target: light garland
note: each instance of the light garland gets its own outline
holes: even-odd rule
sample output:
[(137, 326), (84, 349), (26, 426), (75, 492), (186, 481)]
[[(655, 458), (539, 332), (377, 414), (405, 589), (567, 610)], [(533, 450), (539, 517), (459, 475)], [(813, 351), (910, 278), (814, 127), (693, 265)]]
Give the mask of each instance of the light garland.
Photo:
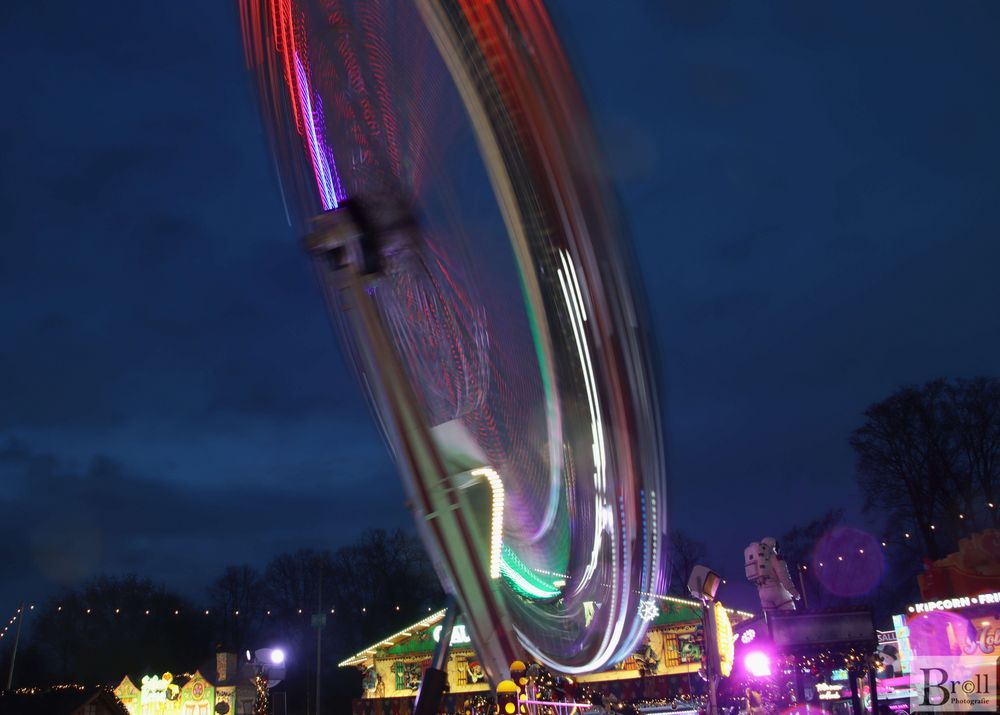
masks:
[[(416, 631), (428, 628), (444, 618), (445, 610), (443, 609), (391, 635), (360, 651), (338, 663), (338, 667), (351, 667), (363, 664), (380, 649), (395, 646), (411, 636)], [(651, 606), (655, 608), (655, 598), (666, 602), (698, 609), (702, 609), (702, 604), (696, 601), (672, 596), (654, 595), (645, 603), (647, 609)], [(735, 615), (741, 621), (753, 618), (754, 614), (737, 609), (725, 608), (721, 604), (717, 604), (722, 613), (727, 615), (726, 622), (730, 624), (730, 634), (732, 627), (731, 617)]]
[[(378, 645), (386, 645), (386, 647), (397, 644), (406, 638), (410, 637), (414, 631), (427, 628), (432, 625), (443, 619), (447, 609), (441, 609), (441, 610), (403, 629), (381, 641)], [(366, 661), (368, 656), (373, 655), (378, 648), (370, 647), (361, 651), (339, 663), (337, 667), (345, 667), (358, 665)]]
[[(172, 616), (179, 616), (192, 614), (206, 616), (219, 613), (218, 610), (197, 608), (188, 610), (173, 608), (166, 608), (159, 612), (155, 609), (138, 607), (143, 616), (147, 616), (164, 614)], [(81, 606), (75, 611), (65, 606), (58, 604), (48, 612), (93, 616), (109, 615), (108, 612), (93, 606)], [(258, 617), (269, 618), (287, 617), (296, 615), (310, 617), (314, 614), (301, 608), (282, 611), (268, 609), (263, 613), (256, 614)], [(1, 638), (16, 621), (20, 611), (16, 611), (0, 631)], [(128, 617), (132, 612), (116, 607), (111, 610), (110, 615)], [(231, 614), (235, 617), (247, 616), (246, 612), (236, 608)], [(395, 605), (392, 612), (397, 613), (401, 611), (401, 606)], [(367, 607), (361, 607), (357, 612), (363, 614), (367, 613)], [(329, 615), (336, 615), (336, 608), (329, 608)], [(36, 605), (31, 605), (28, 610), (34, 610)]]
[(269, 680), (261, 673), (257, 673), (252, 681), (255, 689), (254, 710), (254, 715), (269, 715), (270, 706), (269, 699), (269, 694), (267, 686)]
[[(598, 683), (577, 683), (571, 678), (553, 675), (538, 663), (532, 663), (525, 668), (526, 677), (521, 681), (522, 687), (529, 682), (533, 687), (533, 699), (527, 700), (525, 691), (518, 696), (522, 707), (516, 712), (528, 712), (527, 708), (530, 704), (538, 715), (558, 715), (569, 712), (579, 712), (578, 706), (599, 708), (606, 713), (633, 713), (643, 708), (658, 707), (667, 707), (679, 714), (687, 715), (705, 711), (708, 704), (707, 696), (682, 693), (675, 696), (658, 698), (643, 697), (633, 700), (623, 700), (613, 694), (601, 690)], [(455, 703), (457, 709), (453, 712), (469, 715), (483, 715), (496, 712), (496, 700), (493, 694), (455, 694), (463, 699)]]
[(43, 688), (35, 686), (16, 688), (9, 692), (15, 695), (28, 696), (33, 697), (43, 695), (50, 693), (63, 693), (70, 691), (81, 693), (97, 690), (102, 692), (112, 698), (124, 708), (126, 708), (113, 689), (104, 684), (100, 684), (92, 686), (87, 686), (79, 684), (57, 684)]
[(849, 670), (862, 665), (870, 665), (877, 669), (881, 663), (881, 659), (877, 654), (857, 649), (853, 647), (845, 651), (825, 650), (806, 656), (787, 655), (778, 659), (783, 668), (804, 667), (814, 671), (823, 670), (829, 670), (843, 668)]
[[(692, 600), (670, 595), (659, 594), (640, 590), (634, 590), (634, 593), (654, 599), (664, 601), (670, 603), (700, 609), (703, 605), (698, 601)], [(730, 615), (735, 615), (739, 616), (743, 619), (747, 619), (756, 617), (754, 613), (732, 608), (725, 608)]]
[[(502, 554), (498, 567), (516, 581), (532, 596), (538, 598), (551, 598), (559, 595), (560, 591), (540, 580), (529, 579), (535, 572), (549, 576), (563, 578), (565, 574), (530, 568), (519, 562), (508, 554)], [(61, 604), (57, 604), (50, 611), (81, 616), (99, 617), (103, 615), (121, 616), (126, 619), (132, 612), (115, 606), (110, 613), (93, 605), (81, 605), (76, 609), (71, 609)], [(204, 616), (219, 615), (219, 610), (211, 608), (187, 610), (169, 607), (160, 612), (155, 609), (140, 607), (143, 616), (151, 616), (164, 614), (175, 617), (193, 614)], [(700, 609), (701, 604), (697, 601), (669, 595), (636, 590), (635, 593), (659, 601)], [(311, 617), (312, 613), (296, 606), (284, 609), (268, 609), (257, 616), (264, 618), (275, 618), (300, 616)], [(0, 631), (0, 638), (5, 637), (20, 615), (18, 608)], [(737, 609), (727, 608), (728, 613), (744, 619), (753, 618), (755, 614)], [(241, 609), (235, 609), (231, 612), (233, 617), (247, 616)], [(337, 615), (337, 609), (332, 606), (329, 610), (329, 615)], [(35, 603), (24, 606), (30, 611), (36, 610)], [(367, 608), (362, 606), (357, 613), (368, 614)], [(392, 611), (398, 613), (402, 609), (399, 605), (395, 605)], [(495, 531), (490, 534), (492, 540)]]
[[(21, 614), (23, 606), (17, 608), (13, 615), (7, 622), (0, 632), (0, 639), (6, 636), (9, 629), (16, 623), (18, 618)], [(34, 604), (29, 604), (28, 611), (36, 609)]]

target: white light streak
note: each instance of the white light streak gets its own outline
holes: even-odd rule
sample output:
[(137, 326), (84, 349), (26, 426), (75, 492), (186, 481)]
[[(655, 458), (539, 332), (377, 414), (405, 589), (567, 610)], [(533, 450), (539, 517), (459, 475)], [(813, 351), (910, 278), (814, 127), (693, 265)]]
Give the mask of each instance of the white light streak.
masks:
[(489, 574), (491, 579), (500, 579), (501, 573), (503, 530), (503, 520), (505, 497), (503, 483), (498, 473), (490, 467), (482, 467), (471, 471), (471, 475), (485, 477), (491, 489), (492, 497), (492, 513), (490, 539)]

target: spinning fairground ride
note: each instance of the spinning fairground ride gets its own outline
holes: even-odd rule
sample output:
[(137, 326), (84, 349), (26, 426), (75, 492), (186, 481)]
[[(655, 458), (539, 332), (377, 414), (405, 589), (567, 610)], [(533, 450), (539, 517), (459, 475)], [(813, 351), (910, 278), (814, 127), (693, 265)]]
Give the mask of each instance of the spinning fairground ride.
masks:
[[(645, 633), (653, 598), (665, 591), (666, 501), (661, 429), (646, 322), (612, 192), (603, 172), (588, 115), (548, 16), (538, 0), (240, 0), (247, 59), (254, 73), (289, 213), (304, 234), (334, 317), (399, 468), (424, 545), (469, 634), (491, 682), (498, 684), (511, 661), (528, 656), (560, 674), (598, 671), (634, 652)], [(426, 676), (418, 704), (433, 687), (432, 667)]]

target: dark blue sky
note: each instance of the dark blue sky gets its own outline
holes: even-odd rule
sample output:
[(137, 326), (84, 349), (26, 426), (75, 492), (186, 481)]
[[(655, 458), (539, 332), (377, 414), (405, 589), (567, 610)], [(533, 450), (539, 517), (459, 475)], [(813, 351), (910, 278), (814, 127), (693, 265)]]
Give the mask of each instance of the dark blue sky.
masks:
[[(7, 3), (0, 11), (0, 63), (6, 96), (0, 116), (0, 481), (0, 612), (51, 592), (53, 584), (102, 572), (138, 571), (195, 595), (228, 562), (262, 563), (272, 553), (302, 545), (337, 546), (365, 527), (408, 525), (401, 488), (330, 330), (318, 289), (286, 219), (242, 58), (236, 11), (226, 2), (138, 3), (113, 0), (97, 7), (73, 2)], [(742, 600), (741, 557), (746, 542), (857, 499), (847, 438), (866, 406), (907, 381), (998, 373), (1000, 230), (1000, 63), (995, 44), (1000, 8), (995, 2), (814, 4), (647, 0), (619, 3), (561, 0), (553, 11), (590, 100), (635, 236), (662, 358), (675, 524), (712, 545), (712, 558)]]

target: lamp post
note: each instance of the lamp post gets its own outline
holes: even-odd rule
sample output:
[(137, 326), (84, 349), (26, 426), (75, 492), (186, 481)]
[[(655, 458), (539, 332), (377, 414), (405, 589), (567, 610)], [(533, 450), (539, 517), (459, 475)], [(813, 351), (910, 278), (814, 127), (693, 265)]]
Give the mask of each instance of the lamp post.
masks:
[(311, 619), (312, 626), (316, 628), (317, 632), (316, 647), (316, 684), (315, 707), (315, 714), (320, 715), (321, 687), (322, 683), (321, 676), (321, 652), (322, 630), (327, 621), (326, 615), (323, 611), (322, 602), (322, 566), (318, 570), (318, 583), (317, 612)]
[(809, 609), (808, 602), (807, 593), (804, 580), (804, 576), (805, 566), (800, 564), (797, 568), (799, 579), (800, 590), (804, 608)]
[(17, 612), (17, 626), (14, 644), (13, 646), (6, 687), (7, 692), (11, 689), (15, 662), (18, 648), (21, 629), (25, 616), (25, 604), (22, 602)]
[(690, 594), (702, 604), (702, 622), (704, 641), (703, 665), (708, 686), (708, 715), (718, 715), (718, 685), (720, 677), (720, 656), (716, 639), (717, 627), (715, 609), (715, 595), (722, 580), (718, 574), (701, 565), (696, 565), (692, 570), (687, 585)]

